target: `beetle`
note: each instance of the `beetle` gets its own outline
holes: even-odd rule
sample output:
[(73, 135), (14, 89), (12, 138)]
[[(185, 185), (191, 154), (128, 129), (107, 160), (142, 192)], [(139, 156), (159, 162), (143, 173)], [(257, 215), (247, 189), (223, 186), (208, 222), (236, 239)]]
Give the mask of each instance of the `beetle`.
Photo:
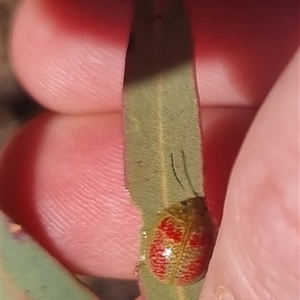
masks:
[(178, 203), (171, 205), (160, 213), (148, 248), (146, 252), (146, 260), (153, 274), (160, 280), (166, 283), (173, 283), (177, 285), (184, 285), (191, 284), (202, 279), (205, 275), (213, 251), (215, 236), (215, 227), (205, 205), (203, 198), (197, 197)]
[[(205, 276), (213, 251), (216, 233), (216, 227), (207, 208), (204, 197), (201, 197), (192, 189), (196, 197), (171, 205), (158, 213), (158, 219), (151, 231), (144, 232), (144, 237), (149, 239), (148, 247), (143, 255), (137, 265), (137, 271), (141, 264), (147, 264), (152, 273), (156, 278), (165, 283), (172, 283), (179, 286), (191, 284), (200, 280)], [(175, 176), (181, 185), (182, 185), (175, 171), (172, 153), (171, 156), (172, 166)], [(189, 177), (187, 178), (192, 187)], [(185, 154), (182, 152), (183, 158)]]

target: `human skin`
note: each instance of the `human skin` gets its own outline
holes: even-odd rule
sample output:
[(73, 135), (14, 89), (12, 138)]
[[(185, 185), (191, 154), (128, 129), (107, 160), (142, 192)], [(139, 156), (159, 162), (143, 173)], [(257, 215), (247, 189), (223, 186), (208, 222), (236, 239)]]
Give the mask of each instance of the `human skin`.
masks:
[[(138, 256), (138, 242), (141, 219), (139, 211), (131, 202), (125, 188), (123, 171), (122, 88), (125, 55), (130, 28), (132, 3), (127, 1), (87, 1), (29, 0), (23, 2), (15, 17), (11, 41), (11, 55), (16, 72), (22, 84), (37, 101), (52, 111), (35, 118), (24, 126), (5, 149), (2, 160), (2, 208), (19, 222), (56, 257), (74, 272), (103, 277), (133, 279), (133, 269)], [(220, 219), (221, 214), (217, 204), (226, 198), (222, 222), (201, 299), (228, 300), (298, 299), (299, 293), (299, 240), (299, 136), (298, 125), (299, 97), (298, 10), (297, 1), (276, 1), (226, 4), (222, 2), (209, 4), (198, 1), (188, 1), (195, 48), (197, 79), (200, 97), (204, 144), (205, 178), (207, 201), (216, 219)]]

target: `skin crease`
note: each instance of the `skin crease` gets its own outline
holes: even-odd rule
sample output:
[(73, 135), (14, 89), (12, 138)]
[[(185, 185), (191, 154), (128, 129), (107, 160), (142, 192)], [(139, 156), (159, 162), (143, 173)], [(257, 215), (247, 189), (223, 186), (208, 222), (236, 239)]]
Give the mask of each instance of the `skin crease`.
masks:
[[(139, 212), (132, 204), (124, 186), (122, 121), (121, 110), (124, 61), (130, 25), (132, 2), (122, 1), (81, 1), (31, 0), (23, 2), (15, 18), (11, 41), (11, 55), (17, 75), (24, 86), (38, 102), (57, 113), (48, 113), (36, 118), (24, 126), (5, 149), (2, 160), (2, 207), (18, 221), (54, 255), (73, 271), (97, 276), (133, 279), (132, 271), (138, 256), (138, 232), (141, 221)], [(201, 110), (204, 140), (205, 180), (208, 201), (216, 219), (220, 220), (221, 215), (219, 203), (225, 198), (229, 175), (232, 169), (222, 224), (201, 300), (248, 299), (297, 299), (299, 275), (295, 267), (298, 263), (298, 200), (299, 177), (297, 166), (299, 161), (297, 124), (298, 118), (298, 55), (289, 63), (298, 46), (298, 17), (296, 1), (259, 2), (204, 5), (198, 2), (188, 1), (195, 44), (195, 54), (197, 65), (197, 79), (202, 106)], [(249, 131), (249, 125), (256, 115)], [(256, 112), (263, 101), (263, 106)]]

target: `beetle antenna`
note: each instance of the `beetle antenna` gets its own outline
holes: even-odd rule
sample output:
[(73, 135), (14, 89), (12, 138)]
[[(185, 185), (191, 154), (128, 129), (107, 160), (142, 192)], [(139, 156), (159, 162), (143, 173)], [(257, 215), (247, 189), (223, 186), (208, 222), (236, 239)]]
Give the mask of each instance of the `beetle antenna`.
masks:
[(188, 173), (186, 161), (186, 157), (184, 152), (182, 149), (181, 151), (184, 167), (184, 171), (186, 176), (191, 189), (193, 193), (196, 197), (199, 197), (198, 193), (195, 190), (192, 184), (190, 177)]
[(170, 157), (171, 155), (171, 161), (172, 169), (176, 179), (180, 185), (183, 189), (184, 191), (185, 189), (180, 180), (179, 179), (179, 178), (176, 172), (174, 162), (173, 155), (171, 152)]

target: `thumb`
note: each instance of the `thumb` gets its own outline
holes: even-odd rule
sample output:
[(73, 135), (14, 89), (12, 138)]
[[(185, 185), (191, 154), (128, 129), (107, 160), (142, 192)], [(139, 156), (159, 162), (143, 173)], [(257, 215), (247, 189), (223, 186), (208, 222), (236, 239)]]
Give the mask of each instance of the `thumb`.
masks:
[(299, 277), (298, 268), (299, 256), (299, 205), (298, 201), (299, 185), (299, 144), (298, 119), (299, 76), (298, 72), (299, 58), (298, 52), (285, 70), (262, 106), (252, 126), (242, 147), (232, 174), (228, 190), (223, 218), (213, 257), (209, 268), (201, 298), (207, 300), (237, 300), (246, 298), (251, 300), (276, 299), (299, 299)]

